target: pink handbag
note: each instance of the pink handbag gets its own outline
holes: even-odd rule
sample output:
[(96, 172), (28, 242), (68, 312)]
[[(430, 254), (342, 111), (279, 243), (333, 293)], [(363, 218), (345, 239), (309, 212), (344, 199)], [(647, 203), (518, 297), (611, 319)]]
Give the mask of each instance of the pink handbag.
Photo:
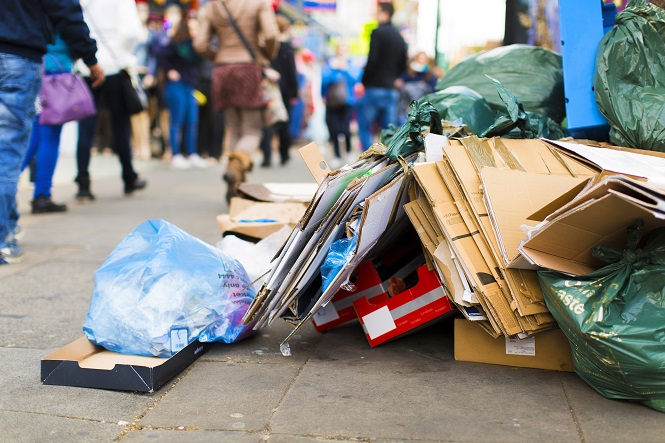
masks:
[(78, 74), (66, 72), (58, 74), (47, 75), (43, 76), (40, 98), (42, 110), (39, 119), (39, 123), (45, 125), (60, 125), (70, 121), (80, 120), (96, 114), (96, 109), (94, 99), (88, 86)]

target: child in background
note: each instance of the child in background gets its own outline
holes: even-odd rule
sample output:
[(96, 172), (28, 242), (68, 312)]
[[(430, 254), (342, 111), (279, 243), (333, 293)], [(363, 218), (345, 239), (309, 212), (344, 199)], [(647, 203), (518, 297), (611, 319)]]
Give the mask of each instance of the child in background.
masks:
[(434, 92), (438, 77), (429, 57), (425, 52), (420, 51), (409, 61), (406, 72), (399, 78), (395, 82), (395, 86), (399, 91), (398, 114), (398, 124), (403, 125), (406, 121), (407, 115), (411, 101), (417, 100), (430, 93)]
[(350, 72), (347, 58), (343, 54), (343, 47), (338, 45), (338, 55), (332, 58), (324, 66), (322, 70), (322, 94), (326, 107), (326, 123), (334, 153), (334, 157), (331, 161), (331, 167), (338, 168), (344, 164), (341, 151), (339, 137), (343, 135), (345, 144), (345, 152), (348, 164), (354, 161), (351, 157), (351, 135), (350, 124), (356, 102), (354, 90), (359, 79), (353, 76)]

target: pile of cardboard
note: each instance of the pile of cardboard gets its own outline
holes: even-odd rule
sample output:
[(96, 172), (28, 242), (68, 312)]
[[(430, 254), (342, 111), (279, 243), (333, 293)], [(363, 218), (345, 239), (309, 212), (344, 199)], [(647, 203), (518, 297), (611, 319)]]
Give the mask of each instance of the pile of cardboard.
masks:
[[(332, 172), (318, 166), (326, 164), (313, 143), (301, 152), (320, 187), (275, 260), (271, 271), (244, 320), (262, 328), (283, 317), (296, 328), (312, 319), (317, 330), (323, 331), (358, 318), (372, 347), (450, 314), (454, 305), (471, 322), (495, 338), (525, 339), (557, 327), (546, 307), (536, 273), (540, 266), (571, 273), (585, 273), (600, 266), (591, 256), (591, 248), (604, 242), (621, 246), (626, 227), (637, 218), (645, 219), (647, 231), (662, 224), (665, 194), (658, 181), (665, 169), (665, 160), (657, 154), (636, 152), (626, 149), (542, 140), (482, 139), (471, 135), (455, 139), (429, 134), (425, 151), (393, 163), (378, 151), (369, 151), (353, 164)], [(338, 270), (324, 281), (320, 272), (334, 243), (345, 238), (352, 244)], [(377, 264), (389, 255), (404, 255), (400, 265), (380, 271)], [(404, 251), (404, 244), (417, 244), (417, 250)]]
[(455, 303), (468, 320), (479, 321), (490, 334), (523, 337), (554, 327), (556, 323), (545, 306), (534, 266), (526, 262), (517, 250), (524, 235), (523, 227), (535, 226), (537, 222), (529, 220), (531, 215), (553, 200), (581, 190), (595, 174), (593, 170), (570, 158), (560, 155), (545, 142), (537, 140), (481, 139), (474, 137), (466, 137), (441, 147), (440, 160), (414, 165), (413, 171), (423, 196), (407, 204), (407, 213), (419, 233), (423, 244), (451, 290)]

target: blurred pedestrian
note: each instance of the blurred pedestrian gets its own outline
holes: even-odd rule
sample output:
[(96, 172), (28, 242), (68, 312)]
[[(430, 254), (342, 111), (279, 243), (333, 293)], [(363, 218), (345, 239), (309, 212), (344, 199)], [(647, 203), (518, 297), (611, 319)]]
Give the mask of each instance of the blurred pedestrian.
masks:
[[(51, 196), (52, 182), (59, 154), (60, 140), (63, 125), (48, 125), (39, 123), (39, 116), (35, 116), (29, 147), (21, 167), (21, 172), (36, 159), (36, 163), (34, 175), (34, 184), (33, 199), (31, 203), (33, 214), (63, 212), (67, 210), (67, 205), (54, 203)], [(58, 33), (53, 44), (48, 45), (46, 54), (44, 58), (44, 74), (48, 76), (71, 72), (74, 62), (71, 57), (69, 48)]]
[[(107, 75), (106, 80), (100, 87), (91, 88), (96, 103), (102, 100), (108, 108), (111, 127), (112, 149), (118, 156), (122, 170), (122, 179), (124, 183), (124, 195), (130, 195), (135, 191), (145, 188), (147, 184), (146, 180), (140, 178), (134, 169), (132, 160), (130, 116), (123, 92), (123, 85), (127, 80), (127, 70), (135, 69), (136, 61), (134, 50), (141, 33), (141, 23), (134, 0), (80, 0), (86, 22), (90, 28), (91, 35), (98, 41), (98, 60)], [(95, 198), (90, 189), (89, 165), (91, 156), (91, 149), (97, 123), (97, 115), (80, 120), (78, 131), (77, 160), (78, 174), (75, 181), (78, 185), (77, 201), (91, 201)], [(87, 70), (81, 68), (82, 73), (87, 76)]]
[[(145, 81), (148, 74), (152, 56), (150, 49), (152, 40), (155, 33), (149, 26), (150, 12), (150, 7), (148, 2), (144, 0), (139, 0), (136, 4), (137, 10), (141, 23), (141, 30), (139, 40), (134, 50), (134, 54), (136, 58), (136, 70), (140, 79), (143, 83), (146, 91), (152, 86), (150, 77)], [(152, 156), (151, 152), (150, 133), (150, 117), (148, 109), (131, 116), (132, 140), (132, 144), (134, 157), (143, 160), (149, 160)]]
[(424, 51), (420, 51), (413, 56), (407, 65), (407, 69), (395, 82), (395, 86), (399, 92), (398, 111), (398, 126), (405, 123), (410, 104), (413, 100), (417, 100), (430, 93), (434, 92), (438, 78), (436, 71), (430, 58)]
[[(214, 66), (211, 60), (204, 59), (200, 66), (199, 77), (199, 90), (202, 95), (202, 100), (199, 104), (198, 152), (201, 157), (206, 158), (210, 161), (219, 162), (222, 157), (225, 132), (225, 123), (223, 111), (215, 109), (212, 98), (212, 74)], [(202, 16), (206, 13), (206, 8), (202, 8), (198, 10), (199, 24), (203, 20)], [(216, 46), (218, 42), (213, 42), (211, 45)]]
[(290, 127), (290, 120), (293, 107), (298, 99), (298, 82), (295, 58), (295, 51), (290, 42), (288, 31), (290, 27), (290, 22), (286, 17), (278, 16), (277, 23), (280, 34), (280, 41), (277, 55), (271, 62), (271, 67), (277, 71), (280, 75), (279, 84), (282, 97), (289, 116), (287, 121), (279, 123), (272, 127), (264, 127), (261, 143), (261, 149), (263, 153), (263, 160), (262, 167), (268, 167), (271, 165), (272, 152), (272, 141), (275, 134), (278, 136), (279, 144), (280, 162), (282, 166), (290, 160), (289, 149), (292, 143), (292, 139)]
[[(216, 108), (224, 110), (229, 151), (227, 168), (223, 178), (227, 185), (226, 200), (237, 194), (238, 185), (246, 179), (246, 173), (252, 169), (252, 154), (259, 146), (262, 132), (264, 100), (261, 88), (262, 68), (276, 55), (278, 32), (275, 15), (269, 3), (263, 0), (223, 0), (207, 3), (201, 28), (195, 39), (195, 48), (202, 54), (213, 59), (216, 65), (213, 71), (213, 100)], [(214, 37), (217, 37), (218, 47), (211, 46)]]
[(398, 92), (395, 88), (394, 83), (406, 70), (407, 58), (407, 45), (399, 31), (391, 22), (394, 11), (393, 2), (379, 2), (378, 7), (377, 18), (379, 25), (371, 34), (368, 58), (362, 78), (362, 84), (364, 88), (364, 94), (357, 104), (358, 129), (363, 151), (367, 150), (372, 143), (372, 127), (377, 119), (383, 129), (387, 129), (390, 124), (397, 125), (397, 114)]
[(346, 57), (342, 50), (338, 48), (338, 54), (330, 59), (323, 69), (322, 74), (322, 94), (326, 107), (326, 123), (333, 149), (334, 157), (331, 161), (331, 167), (338, 168), (344, 164), (339, 140), (340, 136), (344, 138), (346, 159), (348, 163), (352, 163), (351, 152), (351, 130), (350, 126), (356, 100), (354, 92), (358, 79), (351, 74)]
[(34, 117), (36, 113), (35, 102), (41, 87), (42, 59), (48, 44), (53, 42), (55, 29), (70, 46), (73, 56), (82, 59), (90, 68), (91, 78), (96, 86), (104, 82), (104, 71), (97, 63), (95, 41), (90, 38), (88, 28), (84, 22), (78, 0), (54, 0), (47, 2), (35, 0), (5, 0), (0, 18), (0, 265), (22, 260), (22, 252), (17, 243), (15, 234), (18, 229), (19, 214), (16, 205), (17, 186), (22, 161), (28, 148)]
[(196, 32), (195, 27), (199, 24), (194, 20), (188, 20), (185, 12), (179, 5), (170, 5), (167, 14), (172, 20), (172, 27), (165, 35), (161, 35), (154, 46), (159, 68), (165, 72), (166, 78), (166, 84), (164, 90), (164, 96), (169, 114), (169, 136), (172, 154), (171, 165), (172, 169), (206, 168), (209, 164), (196, 153), (197, 146), (198, 128), (198, 103), (194, 94), (198, 85), (198, 76), (202, 60), (193, 48), (192, 34)]

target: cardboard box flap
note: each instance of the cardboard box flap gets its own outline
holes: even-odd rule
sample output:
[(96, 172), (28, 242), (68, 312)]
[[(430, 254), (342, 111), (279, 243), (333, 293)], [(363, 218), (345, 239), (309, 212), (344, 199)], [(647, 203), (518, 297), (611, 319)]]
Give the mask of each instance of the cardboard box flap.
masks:
[(525, 234), (521, 228), (522, 225), (534, 226), (535, 222), (527, 220), (530, 215), (539, 208), (558, 197), (573, 190), (586, 183), (589, 179), (558, 175), (551, 175), (537, 174), (519, 171), (485, 167), (481, 169), (481, 178), (489, 212), (501, 250), (505, 264), (511, 263), (519, 253), (518, 248)]
[(601, 170), (637, 177), (643, 178), (661, 187), (665, 186), (665, 158), (650, 155), (591, 146), (558, 141), (544, 140), (563, 152), (574, 155), (586, 161)]
[(316, 143), (312, 142), (298, 150), (300, 154), (315, 180), (317, 184), (321, 184), (323, 180), (331, 171), (331, 170), (324, 158)]
[(591, 256), (591, 251), (596, 245), (607, 244), (620, 249), (626, 246), (626, 228), (631, 225), (638, 219), (643, 219), (645, 223), (645, 234), (663, 224), (653, 213), (642, 207), (615, 194), (607, 193), (599, 198), (587, 200), (538, 228), (520, 247), (520, 251), (531, 261), (539, 266), (574, 275), (584, 274), (595, 270), (605, 264)]
[(589, 178), (553, 200), (542, 207), (526, 218), (529, 220), (539, 222), (544, 220), (551, 214), (572, 201), (578, 196), (587, 190), (592, 184), (592, 179)]

